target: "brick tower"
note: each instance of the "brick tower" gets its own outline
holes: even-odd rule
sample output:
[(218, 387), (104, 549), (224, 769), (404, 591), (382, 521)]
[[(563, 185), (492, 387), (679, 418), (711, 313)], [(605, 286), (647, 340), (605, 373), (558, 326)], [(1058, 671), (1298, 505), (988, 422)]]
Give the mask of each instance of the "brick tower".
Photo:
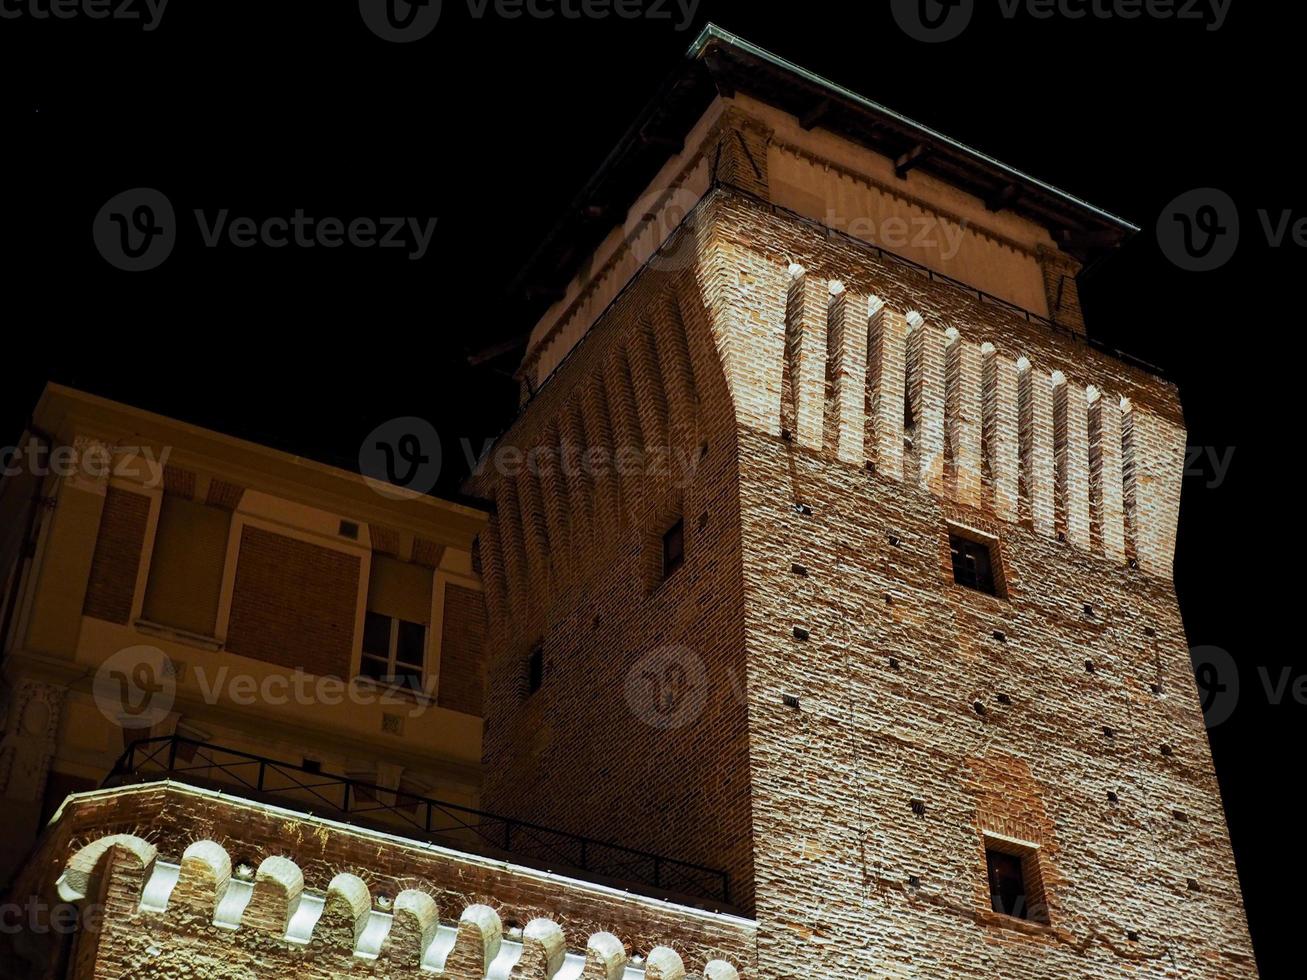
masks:
[(523, 411), (470, 486), (496, 505), (479, 545), (489, 611), (484, 806), (729, 873), (729, 905), (757, 921), (757, 962), (745, 971), (756, 977), (1249, 977), (1257, 975), (1171, 574), (1186, 437), (1176, 390), (1154, 372), (1088, 342), (1076, 289), (1077, 270), (1133, 232), (1129, 224), (710, 27), (539, 256), (529, 286), (550, 298), (522, 363)]

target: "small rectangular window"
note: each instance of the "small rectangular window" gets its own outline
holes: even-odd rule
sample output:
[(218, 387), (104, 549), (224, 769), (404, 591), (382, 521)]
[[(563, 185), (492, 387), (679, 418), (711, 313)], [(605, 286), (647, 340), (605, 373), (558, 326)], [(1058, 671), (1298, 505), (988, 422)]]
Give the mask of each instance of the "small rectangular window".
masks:
[(663, 535), (663, 575), (664, 581), (684, 565), (684, 519), (678, 519)]
[(421, 687), (425, 662), (426, 626), (367, 610), (364, 624), (360, 676), (385, 683), (402, 684), (415, 687)]
[(1029, 919), (1025, 874), (1022, 858), (1016, 855), (991, 849), (987, 850), (988, 875), (992, 910), (997, 913), (1021, 919)]
[(954, 580), (959, 585), (991, 595), (998, 595), (994, 571), (992, 553), (989, 545), (951, 533), (949, 539)]
[(527, 663), (527, 690), (528, 696), (535, 693), (542, 687), (544, 674), (543, 649), (542, 645), (537, 645), (530, 653)]

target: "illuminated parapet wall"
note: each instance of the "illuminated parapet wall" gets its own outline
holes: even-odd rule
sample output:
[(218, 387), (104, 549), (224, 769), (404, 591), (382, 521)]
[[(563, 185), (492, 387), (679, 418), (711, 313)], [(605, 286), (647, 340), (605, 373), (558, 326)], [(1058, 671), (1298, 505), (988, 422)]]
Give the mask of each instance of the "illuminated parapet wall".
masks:
[(441, 975), (462, 980), (510, 977), (537, 980), (672, 980), (688, 977), (722, 980), (751, 976), (752, 923), (734, 916), (690, 909), (549, 873), (480, 858), (171, 783), (85, 793), (68, 800), (11, 893), (8, 907), (55, 910), (32, 921), (65, 923), (65, 927), (6, 929), (14, 938), (20, 976), (91, 978), (159, 976), (202, 978), (309, 976), (325, 978)]

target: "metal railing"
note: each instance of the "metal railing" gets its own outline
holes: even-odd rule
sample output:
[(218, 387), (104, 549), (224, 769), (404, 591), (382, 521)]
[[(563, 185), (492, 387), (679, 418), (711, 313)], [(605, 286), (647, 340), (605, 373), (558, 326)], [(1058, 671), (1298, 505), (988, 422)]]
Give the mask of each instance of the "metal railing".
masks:
[(124, 751), (103, 783), (105, 787), (169, 779), (223, 790), (247, 798), (296, 806), (318, 816), (363, 823), (381, 830), (469, 852), (664, 897), (693, 899), (693, 905), (730, 905), (730, 885), (728, 872), (545, 827), (518, 819), (458, 805), (209, 743), (175, 735), (139, 740)]

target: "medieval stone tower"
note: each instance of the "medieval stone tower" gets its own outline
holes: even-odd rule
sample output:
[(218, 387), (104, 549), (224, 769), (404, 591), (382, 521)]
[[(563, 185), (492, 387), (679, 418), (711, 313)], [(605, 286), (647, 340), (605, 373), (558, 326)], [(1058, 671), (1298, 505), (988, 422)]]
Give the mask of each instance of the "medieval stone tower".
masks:
[(757, 922), (757, 977), (1252, 977), (1256, 971), (1171, 576), (1186, 439), (1177, 391), (1154, 372), (1089, 343), (1075, 287), (1077, 270), (1134, 230), (1122, 221), (711, 28), (542, 253), (531, 285), (551, 299), (522, 362), (523, 411), (471, 485), (496, 507), (479, 545), (489, 613), (484, 806), (729, 872), (729, 904)]

